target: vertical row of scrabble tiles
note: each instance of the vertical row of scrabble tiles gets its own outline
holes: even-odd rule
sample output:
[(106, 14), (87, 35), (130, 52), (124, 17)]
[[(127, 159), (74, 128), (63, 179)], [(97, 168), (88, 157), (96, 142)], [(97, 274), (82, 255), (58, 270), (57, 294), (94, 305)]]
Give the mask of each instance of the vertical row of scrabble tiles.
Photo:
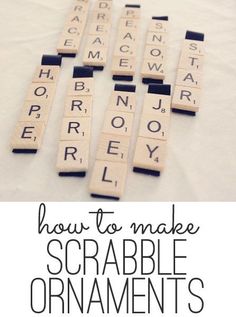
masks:
[(146, 40), (146, 47), (145, 47), (143, 63), (141, 71), (142, 81), (145, 84), (155, 83), (159, 84), (162, 83), (165, 78), (166, 68), (166, 56), (167, 48), (168, 26), (169, 22), (167, 16), (163, 16), (159, 17), (153, 17), (149, 25)]
[(64, 28), (59, 40), (57, 47), (57, 51), (61, 56), (66, 57), (75, 57), (79, 50), (82, 38), (84, 31), (86, 25), (89, 7), (89, 0), (75, 0), (73, 7), (71, 11), (66, 20)]
[(28, 91), (19, 120), (16, 126), (11, 142), (12, 151), (15, 153), (36, 153), (40, 149), (45, 129), (53, 101), (60, 72), (61, 60), (61, 56), (47, 55), (43, 55), (41, 65), (37, 67), (33, 77), (33, 79)]
[(175, 112), (194, 116), (199, 111), (200, 101), (201, 84), (202, 78), (202, 72), (205, 49), (204, 34), (190, 31), (187, 31), (185, 39), (183, 45), (181, 55), (177, 72), (176, 84), (172, 100), (172, 111)]
[(140, 5), (126, 5), (122, 13), (118, 28), (118, 34), (113, 57), (112, 70), (113, 80), (124, 81), (132, 81), (135, 74), (137, 49), (138, 43), (137, 44), (138, 36), (138, 32), (140, 21)]
[(92, 20), (91, 25), (89, 29), (89, 32), (85, 49), (83, 59), (83, 65), (93, 67), (94, 70), (103, 70), (105, 65), (106, 65), (109, 45), (111, 27), (112, 11), (112, 0), (97, 0), (95, 6), (94, 10), (92, 14)]
[(89, 189), (92, 197), (112, 199), (118, 200), (123, 194), (125, 187), (127, 172), (128, 156), (130, 140), (132, 129), (136, 103), (136, 86), (132, 85), (115, 85), (115, 89), (112, 93), (107, 112), (106, 113), (103, 128), (96, 155), (96, 159), (90, 183), (90, 187)]
[(168, 134), (170, 114), (171, 92), (171, 86), (167, 85), (149, 84), (148, 92), (145, 96), (142, 115), (141, 116), (139, 131), (135, 151), (133, 162), (133, 171), (139, 173), (156, 176), (159, 176), (164, 167), (166, 152)]
[(73, 77), (69, 84), (67, 96), (65, 103), (64, 117), (63, 119), (59, 144), (59, 148), (57, 162), (57, 169), (60, 176), (64, 176), (85, 177), (88, 168), (90, 141), (90, 135), (92, 114), (93, 96), (94, 88), (93, 69), (89, 67), (74, 67)]

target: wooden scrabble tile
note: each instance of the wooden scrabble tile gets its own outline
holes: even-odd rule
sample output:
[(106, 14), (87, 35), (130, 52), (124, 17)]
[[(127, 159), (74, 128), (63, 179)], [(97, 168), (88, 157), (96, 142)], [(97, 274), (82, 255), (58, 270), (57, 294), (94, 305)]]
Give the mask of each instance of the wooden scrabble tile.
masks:
[(114, 111), (130, 112), (133, 113), (135, 112), (136, 104), (136, 94), (131, 92), (117, 91), (112, 91), (111, 97), (109, 102), (108, 109)]
[(112, 111), (107, 111), (105, 117), (103, 128), (102, 132), (109, 134), (122, 135), (127, 136), (131, 136), (134, 115), (132, 113)]
[(147, 45), (145, 49), (144, 55), (144, 59), (160, 61), (160, 62), (165, 60), (166, 56), (166, 46), (162, 45)]
[(183, 42), (182, 50), (187, 53), (199, 55), (204, 55), (205, 53), (205, 43), (204, 41), (200, 41), (192, 40), (185, 39)]
[(96, 155), (96, 159), (106, 161), (126, 162), (128, 161), (128, 157), (130, 138), (125, 136), (122, 136), (107, 134), (102, 133), (98, 144), (98, 147)]
[(176, 85), (181, 86), (193, 87), (197, 88), (201, 88), (202, 78), (202, 74), (200, 71), (196, 71), (183, 69), (178, 69), (177, 74), (176, 81)]
[(177, 109), (190, 111), (195, 112), (199, 111), (200, 101), (200, 89), (196, 88), (181, 86), (175, 86), (175, 88), (172, 100), (172, 108)]
[(128, 57), (132, 57), (136, 55), (136, 53), (137, 49), (136, 44), (132, 43), (127, 43), (117, 42), (117, 44), (115, 46), (114, 55), (117, 56)]
[(59, 77), (60, 71), (60, 66), (46, 66), (42, 65), (37, 67), (33, 78), (32, 82), (37, 83), (56, 83)]
[(87, 17), (87, 14), (77, 12), (76, 14), (76, 12), (72, 12), (68, 17), (65, 23), (66, 26), (75, 26), (84, 28), (83, 27), (85, 26)]
[(68, 37), (62, 36), (59, 40), (57, 47), (57, 52), (60, 53), (76, 54), (78, 52), (80, 45), (81, 39), (78, 35), (78, 37)]
[(96, 161), (93, 169), (92, 176), (90, 182), (89, 190), (92, 196), (97, 197), (97, 196), (106, 198), (110, 198), (119, 199), (122, 195), (124, 191), (126, 181), (127, 169), (127, 164), (123, 163), (115, 162), (100, 161)]
[(135, 74), (135, 58), (131, 57), (123, 57), (115, 56), (113, 57), (112, 68), (112, 74), (115, 75), (123, 75), (127, 76), (131, 75), (131, 76)]
[(155, 116), (152, 114), (143, 114), (140, 123), (139, 136), (144, 137), (162, 140), (166, 140), (168, 136), (169, 122), (169, 117), (167, 116)]
[(93, 96), (79, 96), (78, 97), (74, 96), (71, 96), (66, 98), (64, 116), (67, 117), (90, 117), (92, 113)]
[(97, 1), (95, 4), (94, 9), (96, 11), (110, 11), (112, 8), (112, 2), (110, 1), (105, 1), (99, 0), (101, 1)]
[(164, 20), (151, 20), (150, 24), (149, 25), (148, 31), (151, 32), (168, 32), (169, 28), (169, 22)]
[(110, 30), (110, 25), (107, 23), (91, 23), (90, 26), (89, 31), (89, 35), (93, 35), (102, 34), (108, 33)]
[(61, 134), (60, 139), (62, 141), (67, 141), (67, 140), (71, 141), (75, 141), (83, 139), (90, 139), (91, 119), (86, 117), (82, 117), (80, 118), (64, 118), (62, 124)]
[(79, 25), (65, 25), (65, 26), (62, 33), (62, 37), (66, 39), (74, 39), (75, 41), (82, 36), (84, 29), (84, 27), (83, 26), (78, 24)]
[(111, 20), (111, 16), (110, 12), (103, 11), (105, 12), (99, 11), (93, 11), (92, 15), (92, 19), (91, 22), (94, 23), (109, 23)]
[(82, 2), (80, 1), (76, 3), (73, 8), (72, 11), (78, 13), (82, 14), (86, 14), (88, 10), (88, 3), (86, 2)]
[(57, 171), (60, 173), (67, 173), (86, 172), (88, 169), (89, 147), (89, 142), (86, 140), (81, 140), (79, 141), (60, 141), (59, 144), (59, 148), (57, 160)]
[(157, 61), (149, 59), (145, 59), (143, 62), (142, 68), (141, 71), (142, 78), (149, 78), (165, 80), (165, 63), (162, 61)]
[(121, 17), (127, 19), (140, 19), (141, 14), (140, 10), (141, 12), (140, 8), (134, 8), (128, 7), (124, 7), (122, 11), (122, 13)]
[(11, 142), (11, 146), (13, 150), (37, 150), (40, 148), (42, 140), (45, 127), (44, 123), (42, 122), (18, 122), (16, 126), (15, 131), (12, 137)]
[(127, 28), (120, 28), (118, 31), (117, 37), (117, 41), (123, 43), (129, 43), (127, 44), (134, 43), (137, 47), (137, 43), (136, 43), (138, 36), (138, 30), (134, 28), (129, 29)]
[(204, 59), (203, 55), (196, 55), (184, 52), (181, 55), (178, 68), (183, 69), (193, 70), (202, 71), (203, 67)]
[(138, 19), (127, 19), (121, 18), (119, 22), (119, 29), (138, 29), (140, 22)]
[(56, 87), (54, 83), (32, 83), (29, 88), (28, 93), (26, 99), (27, 101), (31, 100), (38, 101), (45, 101), (50, 100), (50, 102), (53, 98), (55, 93), (55, 89)]
[(92, 78), (72, 78), (69, 85), (68, 92), (68, 96), (84, 96), (93, 95), (94, 89), (94, 79)]
[(109, 38), (108, 34), (101, 34), (99, 35), (88, 35), (86, 45), (92, 49), (95, 47), (95, 48), (100, 47), (108, 47), (109, 42)]
[(83, 62), (84, 65), (89, 66), (104, 66), (106, 65), (107, 55), (107, 48), (99, 47), (94, 47), (90, 46), (92, 47), (86, 47), (84, 51)]
[(165, 115), (169, 116), (170, 114), (170, 108), (171, 100), (171, 96), (165, 95), (153, 94), (147, 93), (145, 96), (143, 106), (143, 113), (147, 113), (155, 115)]
[(30, 101), (25, 101), (19, 120), (19, 121), (28, 122), (42, 122), (46, 123), (48, 121), (48, 117), (50, 112), (51, 106), (48, 102), (42, 101), (38, 102)]
[(167, 41), (168, 35), (167, 33), (152, 32), (148, 32), (147, 35), (146, 44), (151, 45), (167, 45)]
[(133, 166), (136, 168), (152, 171), (157, 171), (161, 172), (164, 168), (166, 153), (166, 149), (167, 145), (166, 141), (152, 139), (148, 138), (138, 137), (136, 145), (135, 152), (133, 160)]

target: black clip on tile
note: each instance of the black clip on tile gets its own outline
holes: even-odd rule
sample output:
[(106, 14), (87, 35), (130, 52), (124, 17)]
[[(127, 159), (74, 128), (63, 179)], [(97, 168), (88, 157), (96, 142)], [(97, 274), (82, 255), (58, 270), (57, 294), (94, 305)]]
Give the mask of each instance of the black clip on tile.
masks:
[(73, 72), (73, 78), (88, 78), (93, 77), (93, 69), (92, 67), (82, 66), (75, 66)]
[(186, 34), (185, 39), (192, 40), (200, 41), (204, 41), (204, 34), (202, 33), (195, 32), (191, 31), (187, 31)]
[(37, 150), (31, 149), (13, 149), (12, 152), (16, 154), (36, 154), (37, 152)]
[(152, 18), (153, 20), (157, 20), (168, 21), (168, 16), (153, 16)]
[(58, 175), (61, 177), (84, 177), (86, 176), (86, 172), (60, 172)]
[(162, 85), (154, 84), (150, 84), (148, 88), (148, 93), (153, 94), (167, 95), (171, 95), (171, 85), (167, 84)]
[(136, 86), (134, 85), (128, 85), (116, 84), (114, 88), (115, 91), (131, 92), (136, 92)]
[(157, 171), (146, 169), (134, 167), (133, 170), (134, 173), (138, 173), (152, 176), (159, 177), (161, 173), (158, 171)]
[(129, 81), (129, 82), (133, 81), (133, 76), (127, 76), (117, 75), (113, 75), (112, 79), (115, 81)]
[(159, 79), (145, 78), (143, 78), (142, 81), (143, 84), (163, 84), (163, 80)]
[(96, 198), (103, 199), (114, 200), (117, 201), (121, 199), (119, 197), (107, 196), (105, 195), (91, 194), (91, 197)]
[(141, 5), (137, 5), (127, 4), (124, 6), (127, 8), (141, 8)]
[(172, 108), (172, 111), (173, 113), (182, 114), (190, 116), (196, 116), (196, 113), (191, 111), (179, 109)]
[(61, 66), (62, 61), (62, 57), (58, 55), (44, 55), (42, 56), (41, 65), (46, 65)]
[(85, 65), (85, 67), (89, 67), (93, 69), (93, 71), (103, 71), (104, 70), (104, 66), (91, 66), (87, 65), (89, 66)]
[(58, 53), (58, 56), (61, 56), (63, 58), (75, 58), (76, 56), (76, 54), (74, 53)]

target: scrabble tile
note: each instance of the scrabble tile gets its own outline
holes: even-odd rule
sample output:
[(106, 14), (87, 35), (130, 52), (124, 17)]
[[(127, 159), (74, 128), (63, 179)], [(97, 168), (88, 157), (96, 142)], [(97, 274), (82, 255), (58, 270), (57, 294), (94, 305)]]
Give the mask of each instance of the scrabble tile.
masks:
[[(136, 145), (135, 152), (133, 160), (134, 171), (139, 172), (146, 174), (154, 175), (159, 176), (159, 174), (164, 169), (166, 154), (166, 149), (167, 145), (166, 141), (152, 139), (148, 138), (138, 137)], [(159, 173), (155, 173), (155, 172), (159, 172)]]
[(127, 76), (134, 75), (135, 73), (135, 58), (131, 57), (123, 57), (115, 56), (113, 57), (112, 68), (112, 74), (115, 75), (123, 75)]
[(136, 29), (132, 29), (122, 28), (118, 30), (117, 39), (118, 42), (132, 44), (130, 43), (134, 43), (137, 47), (137, 43), (136, 43), (138, 36), (138, 30)]
[(142, 68), (141, 70), (141, 74), (143, 78), (149, 78), (165, 80), (165, 65), (163, 61), (158, 62), (158, 61), (147, 59), (146, 58), (143, 62)]
[(168, 136), (169, 122), (169, 117), (167, 116), (155, 116), (152, 114), (143, 114), (141, 118), (139, 132), (139, 136), (149, 138), (157, 139), (162, 140), (166, 140)]
[(66, 98), (64, 116), (67, 117), (90, 117), (92, 113), (93, 96), (77, 96), (79, 97), (74, 96), (70, 96)]
[(102, 34), (100, 35), (88, 35), (86, 45), (92, 49), (95, 47), (95, 48), (100, 47), (108, 47), (109, 42), (109, 38), (108, 34)]
[(109, 23), (111, 20), (111, 14), (109, 12), (103, 11), (105, 12), (99, 11), (93, 11), (92, 15), (92, 19), (91, 22), (94, 23)]
[(89, 66), (105, 66), (107, 58), (107, 49), (105, 48), (99, 47), (101, 48), (93, 47), (86, 47), (84, 51), (83, 62), (84, 65)]
[(126, 162), (128, 161), (128, 157), (130, 138), (125, 136), (122, 136), (107, 134), (102, 133), (98, 144), (98, 148), (96, 154), (96, 159), (100, 160), (109, 161), (122, 162)]
[(111, 11), (112, 7), (112, 2), (110, 1), (98, 1), (95, 3), (94, 10), (97, 11)]
[(26, 100), (43, 101), (52, 100), (54, 96), (56, 87), (54, 83), (32, 83), (29, 88)]
[(121, 17), (127, 19), (140, 19), (141, 15), (140, 8), (128, 7), (124, 7), (122, 11), (122, 13)]
[(203, 68), (204, 58), (202, 55), (196, 55), (184, 52), (181, 55), (178, 68), (183, 69), (193, 70), (202, 71)]
[(62, 33), (62, 37), (70, 39), (74, 39), (75, 40), (82, 36), (84, 29), (84, 27), (83, 26), (78, 24), (79, 25), (65, 25), (65, 26)]
[(197, 88), (201, 88), (202, 80), (202, 73), (199, 71), (188, 70), (182, 69), (178, 69), (177, 74), (176, 81), (176, 85), (181, 86), (193, 87)]
[(166, 57), (166, 47), (162, 45), (147, 45), (145, 49), (144, 55), (144, 59), (153, 60), (155, 60), (159, 62), (164, 61)]
[(105, 115), (104, 125), (103, 128), (102, 132), (109, 134), (122, 135), (127, 136), (131, 136), (134, 115), (132, 113), (111, 111), (107, 111)]
[(170, 114), (170, 108), (171, 100), (171, 96), (165, 95), (153, 94), (147, 93), (145, 96), (143, 106), (143, 113), (157, 115), (165, 115), (169, 116)]
[(25, 101), (19, 120), (19, 121), (28, 122), (42, 122), (46, 123), (48, 120), (49, 115), (51, 107), (49, 103), (44, 101), (40, 102), (29, 101)]
[(72, 12), (67, 18), (65, 24), (67, 27), (68, 25), (71, 26), (84, 27), (85, 23), (86, 25), (87, 14), (81, 13)]
[(60, 139), (62, 141), (67, 141), (67, 140), (71, 141), (75, 141), (83, 139), (87, 139), (88, 140), (90, 138), (91, 120), (90, 118), (80, 117), (82, 118), (64, 118), (62, 124), (61, 134)]
[(89, 148), (89, 144), (87, 140), (82, 140), (78, 141), (59, 141), (59, 148), (56, 166), (60, 176), (85, 176), (85, 173), (88, 169)]
[(88, 3), (86, 2), (79, 2), (75, 4), (72, 10), (74, 12), (84, 14), (88, 11)]
[(164, 20), (151, 20), (149, 26), (148, 31), (151, 32), (160, 32), (158, 33), (168, 32), (169, 28), (169, 22)]
[(91, 23), (90, 26), (89, 31), (89, 35), (95, 35), (108, 33), (110, 30), (110, 25), (107, 23)]
[(205, 43), (204, 41), (200, 41), (192, 40), (185, 39), (183, 42), (182, 50), (187, 53), (199, 55), (204, 55), (205, 53)]
[(122, 195), (124, 191), (126, 181), (127, 169), (127, 164), (123, 163), (115, 162), (100, 161), (96, 161), (93, 169), (92, 176), (90, 182), (89, 191), (93, 197), (97, 197), (110, 199), (114, 199), (118, 200)]
[(84, 96), (93, 95), (94, 89), (94, 79), (92, 78), (72, 78), (69, 85), (68, 92), (68, 96)]
[(114, 55), (117, 56), (128, 57), (132, 57), (136, 55), (137, 48), (135, 44), (131, 43), (131, 44), (119, 42), (117, 42), (117, 44), (115, 46)]
[(177, 109), (191, 111), (195, 112), (199, 111), (200, 101), (200, 89), (196, 88), (181, 86), (175, 86), (175, 88), (172, 100), (172, 108)]
[(167, 41), (168, 35), (167, 33), (151, 32), (149, 32), (147, 33), (146, 44), (151, 45), (167, 45)]
[(119, 29), (124, 29), (124, 28), (128, 30), (131, 29), (138, 29), (139, 27), (140, 21), (136, 19), (127, 19), (121, 18), (119, 22)]
[(114, 111), (130, 112), (133, 113), (135, 112), (136, 104), (136, 94), (131, 92), (119, 91), (112, 91), (111, 97), (109, 102), (108, 109)]
[(45, 126), (43, 122), (18, 122), (15, 128), (15, 131), (12, 137), (11, 141), (11, 145), (13, 152), (20, 153), (24, 153), (33, 151), (32, 152), (34, 153), (40, 148), (42, 141)]
[(50, 66), (42, 65), (37, 67), (33, 78), (32, 82), (37, 83), (56, 83), (59, 77), (60, 71), (60, 66)]
[(80, 37), (66, 37), (62, 36), (59, 40), (57, 47), (57, 52), (60, 53), (65, 54), (63, 53), (71, 54), (75, 54), (78, 52), (80, 45), (81, 40)]

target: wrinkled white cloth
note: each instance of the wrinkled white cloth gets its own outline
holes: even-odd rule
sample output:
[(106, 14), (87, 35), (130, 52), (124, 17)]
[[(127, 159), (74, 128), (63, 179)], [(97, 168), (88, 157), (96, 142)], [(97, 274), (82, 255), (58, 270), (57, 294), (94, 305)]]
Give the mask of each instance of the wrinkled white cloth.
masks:
[[(122, 200), (127, 201), (229, 201), (236, 200), (236, 22), (236, 0), (179, 0), (151, 0), (133, 1), (128, 3), (141, 3), (142, 9), (140, 40), (138, 47), (138, 70), (136, 78), (138, 101), (130, 158), (126, 190)], [(0, 76), (1, 87), (0, 106), (0, 201), (90, 201), (88, 186), (104, 115), (114, 83), (111, 79), (111, 60), (115, 39), (117, 22), (123, 6), (128, 1), (114, 0), (114, 14), (110, 51), (106, 71), (95, 74), (96, 81), (92, 133), (92, 143), (90, 155), (90, 167), (88, 175), (85, 179), (59, 178), (55, 168), (59, 135), (68, 80), (71, 76), (73, 65), (81, 65), (81, 54), (75, 59), (64, 59), (60, 81), (45, 136), (42, 148), (37, 155), (15, 155), (11, 153), (9, 145), (11, 135), (20, 113), (26, 93), (36, 66), (40, 63), (42, 53), (56, 54), (56, 46), (67, 15), (74, 1), (68, 0), (0, 0), (0, 37), (1, 41)], [(206, 55), (203, 80), (201, 108), (196, 118), (171, 114), (170, 133), (168, 143), (168, 154), (165, 170), (160, 178), (133, 174), (131, 164), (142, 104), (147, 87), (140, 82), (140, 70), (145, 40), (145, 34), (149, 20), (152, 15), (169, 15), (170, 25), (166, 82), (173, 84), (175, 79), (181, 43), (187, 29), (206, 33)], [(86, 39), (84, 39), (81, 49), (82, 54)]]

